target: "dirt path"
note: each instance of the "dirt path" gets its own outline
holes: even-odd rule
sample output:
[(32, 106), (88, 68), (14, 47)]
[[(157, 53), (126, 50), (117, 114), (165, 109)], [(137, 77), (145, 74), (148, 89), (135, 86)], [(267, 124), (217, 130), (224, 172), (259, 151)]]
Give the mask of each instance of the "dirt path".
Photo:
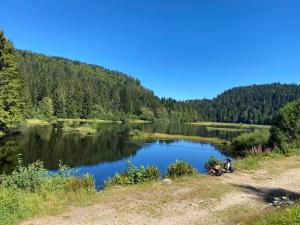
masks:
[(142, 224), (184, 225), (199, 224), (243, 224), (243, 219), (256, 213), (261, 213), (274, 196), (287, 195), (294, 197), (300, 193), (300, 157), (292, 157), (287, 159), (275, 161), (271, 161), (265, 164), (263, 168), (252, 173), (242, 172), (237, 172), (233, 174), (227, 174), (220, 178), (215, 178), (204, 176), (185, 178), (182, 180), (168, 184), (162, 182), (136, 187), (114, 188), (98, 195), (100, 195), (98, 203), (88, 207), (82, 208), (71, 208), (66, 212), (60, 215), (34, 219), (29, 221), (25, 221), (22, 225), (68, 225), (91, 224), (111, 225)]

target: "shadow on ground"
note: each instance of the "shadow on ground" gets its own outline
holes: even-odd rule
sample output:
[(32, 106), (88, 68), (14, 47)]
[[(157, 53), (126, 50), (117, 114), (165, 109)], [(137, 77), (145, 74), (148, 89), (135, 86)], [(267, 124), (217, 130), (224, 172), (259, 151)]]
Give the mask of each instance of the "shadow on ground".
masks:
[(276, 197), (280, 197), (284, 196), (288, 198), (289, 200), (296, 201), (300, 199), (300, 193), (295, 192), (280, 188), (266, 188), (256, 187), (249, 185), (241, 185), (233, 184), (233, 186), (237, 187), (250, 194), (255, 195), (260, 198), (264, 201), (268, 203), (274, 202), (273, 201), (275, 196)]

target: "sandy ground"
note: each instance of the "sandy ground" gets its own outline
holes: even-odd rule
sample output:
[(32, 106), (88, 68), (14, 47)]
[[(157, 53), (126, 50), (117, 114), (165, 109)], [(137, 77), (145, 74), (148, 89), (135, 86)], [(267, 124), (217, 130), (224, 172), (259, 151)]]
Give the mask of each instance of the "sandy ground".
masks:
[(292, 157), (281, 160), (271, 161), (265, 164), (262, 169), (251, 172), (236, 172), (232, 174), (227, 174), (221, 177), (211, 177), (203, 176), (187, 178), (169, 184), (161, 182), (139, 187), (114, 188), (99, 198), (96, 204), (82, 208), (71, 207), (60, 215), (38, 218), (23, 222), (22, 225), (73, 225), (86, 224), (117, 225), (138, 224), (187, 225), (196, 224), (200, 225), (219, 224), (243, 224), (243, 219), (252, 214), (259, 214), (267, 209), (267, 206), (275, 196), (289, 195), (291, 199), (297, 197), (300, 192), (300, 157)]

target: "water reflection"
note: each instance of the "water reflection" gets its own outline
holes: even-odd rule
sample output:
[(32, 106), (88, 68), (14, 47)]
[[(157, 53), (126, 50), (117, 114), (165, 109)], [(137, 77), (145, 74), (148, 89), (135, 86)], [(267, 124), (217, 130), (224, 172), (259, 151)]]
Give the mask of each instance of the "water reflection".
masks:
[[(134, 158), (138, 151), (146, 148), (149, 143), (141, 142), (134, 142), (128, 141), (128, 134), (131, 129), (139, 129), (145, 132), (154, 132), (209, 137), (218, 137), (223, 139), (230, 140), (239, 134), (239, 132), (231, 132), (209, 131), (204, 127), (185, 124), (158, 123), (154, 124), (136, 124), (132, 125), (106, 124), (99, 124), (95, 125), (97, 129), (96, 135), (90, 136), (83, 136), (79, 134), (63, 132), (60, 128), (61, 124), (55, 127), (47, 126), (31, 127), (25, 130), (18, 136), (5, 139), (0, 142), (0, 173), (4, 172), (9, 173), (15, 168), (18, 154), (22, 154), (23, 160), (26, 165), (37, 160), (42, 160), (47, 169), (57, 169), (59, 161), (62, 160), (64, 164), (74, 167), (89, 166), (110, 163), (130, 158)], [(168, 144), (172, 145), (175, 141), (168, 141), (160, 142), (152, 141), (157, 145), (164, 146)], [(161, 157), (159, 152), (152, 152), (157, 158)], [(148, 155), (143, 161), (147, 162), (150, 159)], [(76, 126), (79, 124), (72, 124)]]

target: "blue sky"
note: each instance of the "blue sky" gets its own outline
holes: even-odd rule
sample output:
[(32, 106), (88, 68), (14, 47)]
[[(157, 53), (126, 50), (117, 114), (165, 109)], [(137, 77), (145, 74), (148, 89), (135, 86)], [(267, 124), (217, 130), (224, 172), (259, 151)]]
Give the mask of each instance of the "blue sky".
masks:
[(51, 55), (57, 55), (99, 65), (124, 72), (141, 80), (143, 85), (153, 90), (159, 96), (173, 97), (177, 99), (210, 98), (231, 87), (256, 83), (282, 82), (287, 83), (300, 83), (300, 1), (296, 0), (190, 0), (109, 0), (105, 1), (99, 0), (0, 0), (0, 27), (13, 42), (15, 47)]

